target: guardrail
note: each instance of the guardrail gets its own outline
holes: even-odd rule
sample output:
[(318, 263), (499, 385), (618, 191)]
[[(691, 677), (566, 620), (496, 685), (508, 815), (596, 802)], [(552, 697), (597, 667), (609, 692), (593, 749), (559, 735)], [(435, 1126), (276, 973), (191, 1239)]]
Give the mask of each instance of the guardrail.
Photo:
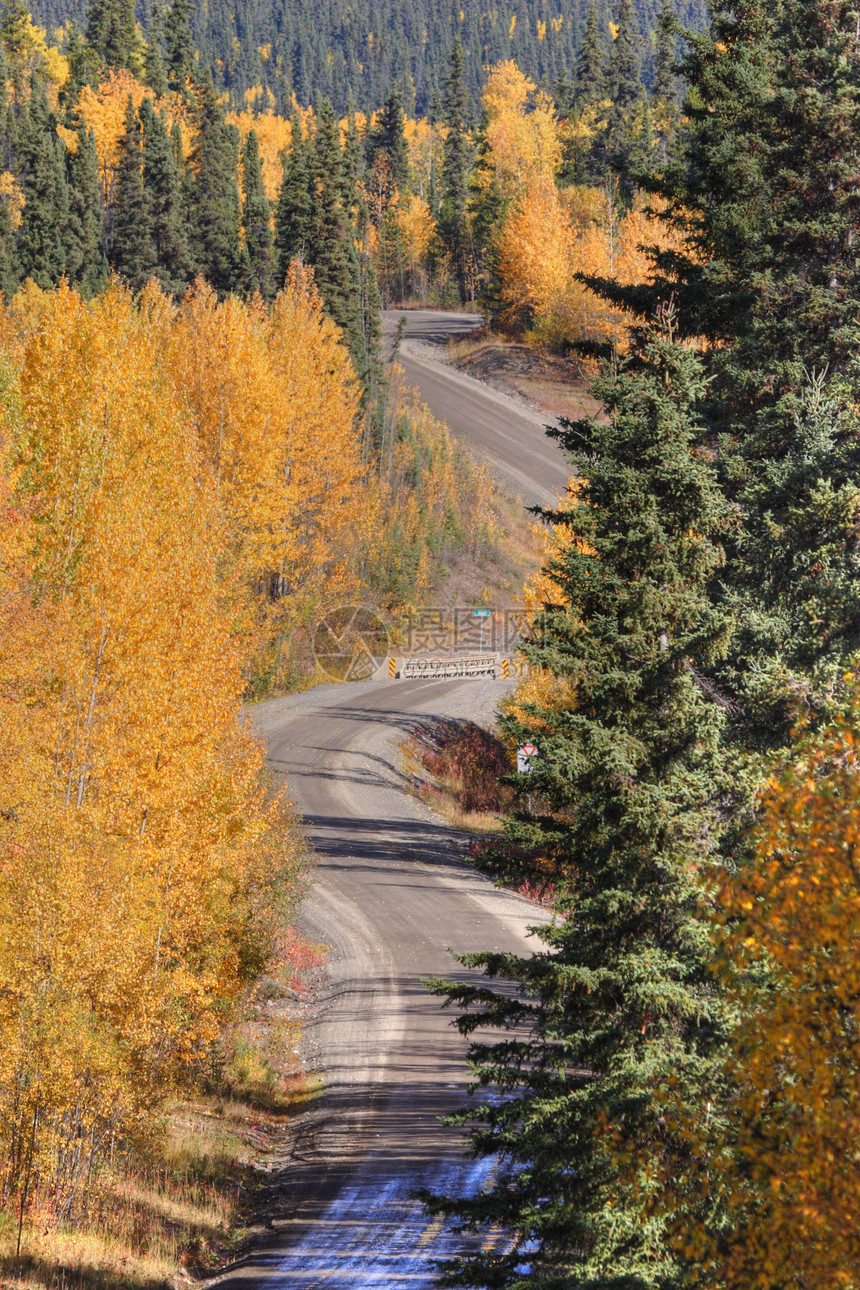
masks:
[(507, 679), (520, 673), (522, 666), (520, 659), (503, 656), (497, 653), (475, 653), (466, 655), (449, 656), (445, 655), (424, 655), (404, 657), (392, 656), (379, 660), (375, 679), (408, 680), (475, 679)]

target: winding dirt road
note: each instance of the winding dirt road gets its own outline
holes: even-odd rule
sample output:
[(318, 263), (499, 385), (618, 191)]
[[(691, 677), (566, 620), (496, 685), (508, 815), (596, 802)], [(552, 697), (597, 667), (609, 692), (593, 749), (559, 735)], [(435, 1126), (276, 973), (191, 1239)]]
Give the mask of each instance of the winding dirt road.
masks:
[(406, 1285), (419, 1290), (433, 1285), (433, 1261), (458, 1248), (458, 1240), (442, 1223), (429, 1220), (413, 1195), (416, 1186), (471, 1192), (485, 1184), (490, 1166), (467, 1158), (458, 1132), (441, 1126), (438, 1118), (461, 1106), (467, 1074), (464, 1043), (451, 1026), (451, 1017), (420, 984), (427, 975), (468, 976), (448, 952), (497, 947), (527, 953), (537, 947), (527, 928), (543, 920), (540, 909), (511, 893), (498, 890), (463, 860), (463, 839), (408, 794), (399, 754), (401, 738), (419, 721), (489, 709), (504, 693), (506, 682), (370, 682), (325, 686), (254, 708), (254, 725), (267, 739), (272, 770), (286, 777), (319, 857), (303, 918), (305, 933), (330, 948), (329, 982), (316, 1019), (305, 1037), (305, 1058), (324, 1080), (325, 1093), (300, 1121), (292, 1160), (282, 1169), (271, 1247), (220, 1281), (229, 1286), (325, 1287), (330, 1290)]
[(417, 389), (422, 402), (482, 459), (488, 463), (498, 482), (522, 498), (525, 504), (553, 504), (566, 487), (569, 469), (556, 445), (545, 436), (548, 417), (440, 361), (442, 342), (466, 335), (482, 323), (479, 315), (453, 314), (425, 310), (385, 312), (386, 334), (393, 335), (402, 316), (408, 320), (398, 359), (404, 370), (406, 384)]
[[(223, 1288), (277, 1287), (281, 1290), (355, 1290), (403, 1286), (421, 1290), (434, 1285), (434, 1263), (463, 1245), (442, 1222), (429, 1220), (413, 1194), (417, 1187), (472, 1193), (487, 1183), (490, 1164), (468, 1158), (459, 1131), (442, 1126), (438, 1119), (461, 1106), (468, 1076), (464, 1044), (439, 1002), (420, 983), (429, 975), (468, 976), (449, 953), (494, 947), (527, 954), (540, 946), (528, 929), (544, 920), (539, 908), (483, 879), (463, 858), (466, 840), (409, 795), (399, 753), (401, 740), (419, 721), (490, 713), (510, 683), (475, 681), (379, 681), (327, 686), (257, 706), (253, 723), (267, 741), (270, 764), (277, 777), (285, 777), (320, 859), (302, 912), (305, 933), (330, 949), (327, 987), (303, 1040), (305, 1062), (322, 1078), (326, 1091), (298, 1121), (290, 1160), (281, 1161), (270, 1192), (273, 1223), (271, 1243), (218, 1281)], [(482, 448), (502, 482), (514, 482), (525, 502), (551, 500), (565, 483), (566, 471), (556, 450), (544, 440), (541, 418), (513, 417), (510, 401), (421, 353), (415, 359), (407, 344), (403, 363), (425, 401), (474, 447)], [(425, 342), (462, 324), (462, 318), (426, 313), (409, 315), (409, 336)]]

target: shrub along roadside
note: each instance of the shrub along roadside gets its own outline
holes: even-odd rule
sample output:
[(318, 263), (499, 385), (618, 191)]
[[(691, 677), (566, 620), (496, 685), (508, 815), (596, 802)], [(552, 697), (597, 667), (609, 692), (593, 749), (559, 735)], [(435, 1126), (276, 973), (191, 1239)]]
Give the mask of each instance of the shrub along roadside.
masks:
[(509, 753), (502, 741), (492, 732), (468, 720), (450, 720), (436, 719), (424, 722), (415, 729), (403, 746), (402, 757), (409, 774), (413, 790), (419, 798), (458, 828), (488, 834), (500, 829), (500, 815), (509, 807), (514, 793), (502, 780), (511, 770)]

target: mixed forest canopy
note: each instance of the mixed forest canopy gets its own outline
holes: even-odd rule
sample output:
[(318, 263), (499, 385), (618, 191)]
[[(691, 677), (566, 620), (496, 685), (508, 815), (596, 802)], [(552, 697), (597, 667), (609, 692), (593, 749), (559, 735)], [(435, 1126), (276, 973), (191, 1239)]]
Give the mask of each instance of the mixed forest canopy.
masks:
[[(579, 10), (375, 12), (348, 40), (325, 8), (269, 32), (181, 1), (136, 16), (130, 0), (93, 0), (76, 21), (40, 28), (17, 0), (0, 9), (0, 914), (6, 932), (0, 948), (0, 1205), (59, 1224), (83, 1221), (90, 1169), (106, 1142), (131, 1150), (171, 1090), (193, 1088), (217, 1053), (221, 1026), (271, 953), (278, 901), (291, 902), (297, 861), (283, 804), (267, 792), (259, 750), (240, 720), (244, 698), (295, 681), (301, 642), (320, 607), (365, 595), (386, 612), (420, 601), (441, 558), (457, 547), (476, 560), (493, 527), (488, 480), (423, 413), (403, 410), (381, 349), (382, 304), (470, 305), (520, 341), (577, 356), (602, 412), (553, 428), (576, 477), (546, 521), (545, 567), (527, 592), (529, 674), (502, 722), (509, 745), (537, 745), (498, 844), (480, 860), (505, 881), (541, 879), (554, 893), (555, 920), (537, 955), (471, 954), (481, 985), (435, 983), (459, 1008), (478, 1084), (494, 1091), (461, 1114), (476, 1150), (503, 1162), (478, 1196), (425, 1198), (435, 1211), (508, 1234), (447, 1267), (443, 1284), (462, 1287), (795, 1290), (857, 1287), (857, 1122), (860, 917), (856, 653), (860, 630), (860, 374), (857, 151), (860, 72), (857, 9), (839, 0), (713, 0), (707, 33), (681, 32), (701, 12), (597, 2)], [(99, 874), (97, 925), (78, 898), (92, 872)]]
[(144, 37), (128, 0), (92, 0), (83, 29), (67, 28), (56, 46), (17, 0), (9, 0), (0, 16), (0, 144), (5, 164), (0, 192), (0, 287), (9, 297), (28, 279), (45, 290), (65, 277), (85, 298), (100, 292), (112, 271), (138, 292), (152, 279), (178, 300), (198, 275), (224, 295), (274, 297), (295, 259), (312, 268), (325, 310), (342, 331), (363, 390), (362, 408), (377, 442), (384, 383), (381, 362), (380, 305), (419, 300), (447, 306), (475, 302), (502, 324), (560, 346), (604, 339), (618, 327), (618, 314), (584, 285), (580, 274), (609, 272), (625, 283), (644, 270), (641, 245), (664, 237), (638, 195), (633, 178), (666, 163), (681, 125), (671, 0), (660, 7), (651, 89), (646, 84), (647, 49), (632, 0), (620, 2), (608, 32), (602, 32), (599, 7), (592, 4), (575, 64), (551, 89), (541, 87), (511, 58), (484, 67), (477, 99), (469, 92), (467, 51), (458, 40), (450, 52), (434, 117), (412, 113), (396, 84), (371, 113), (350, 107), (343, 116), (325, 96), (304, 108), (294, 94), (285, 112), (259, 84), (234, 107), (216, 88), (192, 37), (186, 0), (176, 0)]
[[(550, 86), (573, 70), (586, 30), (590, 0), (515, 0), (505, 9), (488, 0), (457, 0), (447, 5), (428, 0), (362, 0), (345, 6), (337, 0), (268, 0), (263, 4), (246, 0), (187, 4), (189, 26), (204, 65), (211, 69), (216, 85), (238, 98), (257, 85), (272, 91), (279, 110), (287, 110), (294, 93), (299, 103), (307, 106), (318, 96), (328, 97), (340, 113), (351, 103), (365, 112), (377, 109), (394, 86), (399, 86), (408, 110), (431, 115), (441, 102), (448, 62), (456, 40), (463, 44), (467, 87), (474, 99), (479, 95), (486, 65), (513, 58), (534, 81)], [(88, 0), (41, 0), (33, 7), (33, 17), (50, 31), (75, 23), (81, 29), (87, 24)], [(653, 77), (654, 31), (660, 0), (635, 0), (637, 30), (644, 47), (646, 78)], [(159, 26), (168, 7), (155, 0), (140, 0), (135, 15), (147, 37)], [(702, 28), (707, 16), (706, 0), (676, 0), (675, 9), (683, 25)], [(616, 17), (611, 0), (598, 0), (597, 15), (601, 31), (608, 37)]]

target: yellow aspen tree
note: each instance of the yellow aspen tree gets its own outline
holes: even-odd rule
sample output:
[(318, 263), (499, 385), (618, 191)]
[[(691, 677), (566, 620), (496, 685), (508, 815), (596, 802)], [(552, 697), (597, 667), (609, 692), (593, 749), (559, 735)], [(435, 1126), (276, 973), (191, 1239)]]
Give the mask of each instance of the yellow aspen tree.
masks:
[(854, 1284), (860, 1259), (860, 1235), (856, 1220), (860, 1165), (856, 1144), (860, 1123), (860, 1086), (857, 1079), (860, 1018), (860, 769), (857, 742), (860, 696), (856, 674), (846, 677), (849, 694), (845, 710), (829, 729), (814, 735), (801, 731), (789, 765), (772, 779), (764, 795), (755, 865), (739, 874), (724, 892), (727, 916), (736, 929), (732, 940), (742, 960), (767, 962), (771, 980), (765, 997), (757, 996), (735, 1039), (732, 1075), (738, 1094), (727, 1135), (734, 1148), (719, 1162), (722, 1189), (728, 1194), (737, 1220), (732, 1233), (702, 1260), (704, 1272), (730, 1287), (784, 1287), (799, 1290), (825, 1290)]
[(513, 60), (505, 60), (490, 69), (482, 100), (487, 116), (486, 137), (489, 148), (488, 169), (494, 174), (503, 197), (520, 198), (536, 176), (554, 178), (561, 163), (561, 146), (554, 106), (551, 98), (524, 75)]
[(499, 272), (502, 283), (502, 297), (504, 314), (510, 322), (522, 325), (536, 324), (536, 329), (544, 339), (564, 336), (566, 332), (565, 318), (569, 309), (570, 273), (570, 250), (573, 237), (573, 229), (561, 204), (554, 180), (549, 176), (536, 176), (505, 224), (499, 239)]
[(265, 599), (288, 597), (293, 614), (321, 596), (336, 600), (355, 590), (354, 552), (374, 518), (360, 453), (357, 383), (337, 328), (325, 316), (309, 270), (296, 263), (270, 311), (259, 302), (219, 301), (206, 285), (198, 284), (178, 312), (170, 361), (178, 393), (186, 400), (203, 463), (222, 505), (230, 533), (229, 550), (242, 583)]
[[(37, 785), (5, 806), (0, 837), (0, 1049), (6, 1077), (0, 1084), (0, 1134), (11, 1167), (4, 1186), (22, 1197), (32, 1178), (56, 1216), (67, 1214), (108, 1135), (130, 1132), (216, 1040), (228, 1004), (240, 994), (254, 949), (249, 895), (276, 865), (283, 806), (266, 802), (261, 786), (261, 751), (240, 724), (247, 642), (235, 622), (236, 593), (223, 557), (229, 531), (163, 350), (173, 311), (151, 292), (144, 310), (117, 284), (89, 305), (64, 286), (34, 298), (39, 321), (13, 336), (21, 308), (4, 312), (0, 334), (9, 376), (0, 406), (16, 505), (32, 512), (26, 581), (40, 620), (49, 622), (19, 679), (0, 650), (0, 679), (10, 719), (0, 740), (0, 756), (14, 766), (13, 783)], [(6, 589), (16, 548), (8, 504), (1, 511)]]

